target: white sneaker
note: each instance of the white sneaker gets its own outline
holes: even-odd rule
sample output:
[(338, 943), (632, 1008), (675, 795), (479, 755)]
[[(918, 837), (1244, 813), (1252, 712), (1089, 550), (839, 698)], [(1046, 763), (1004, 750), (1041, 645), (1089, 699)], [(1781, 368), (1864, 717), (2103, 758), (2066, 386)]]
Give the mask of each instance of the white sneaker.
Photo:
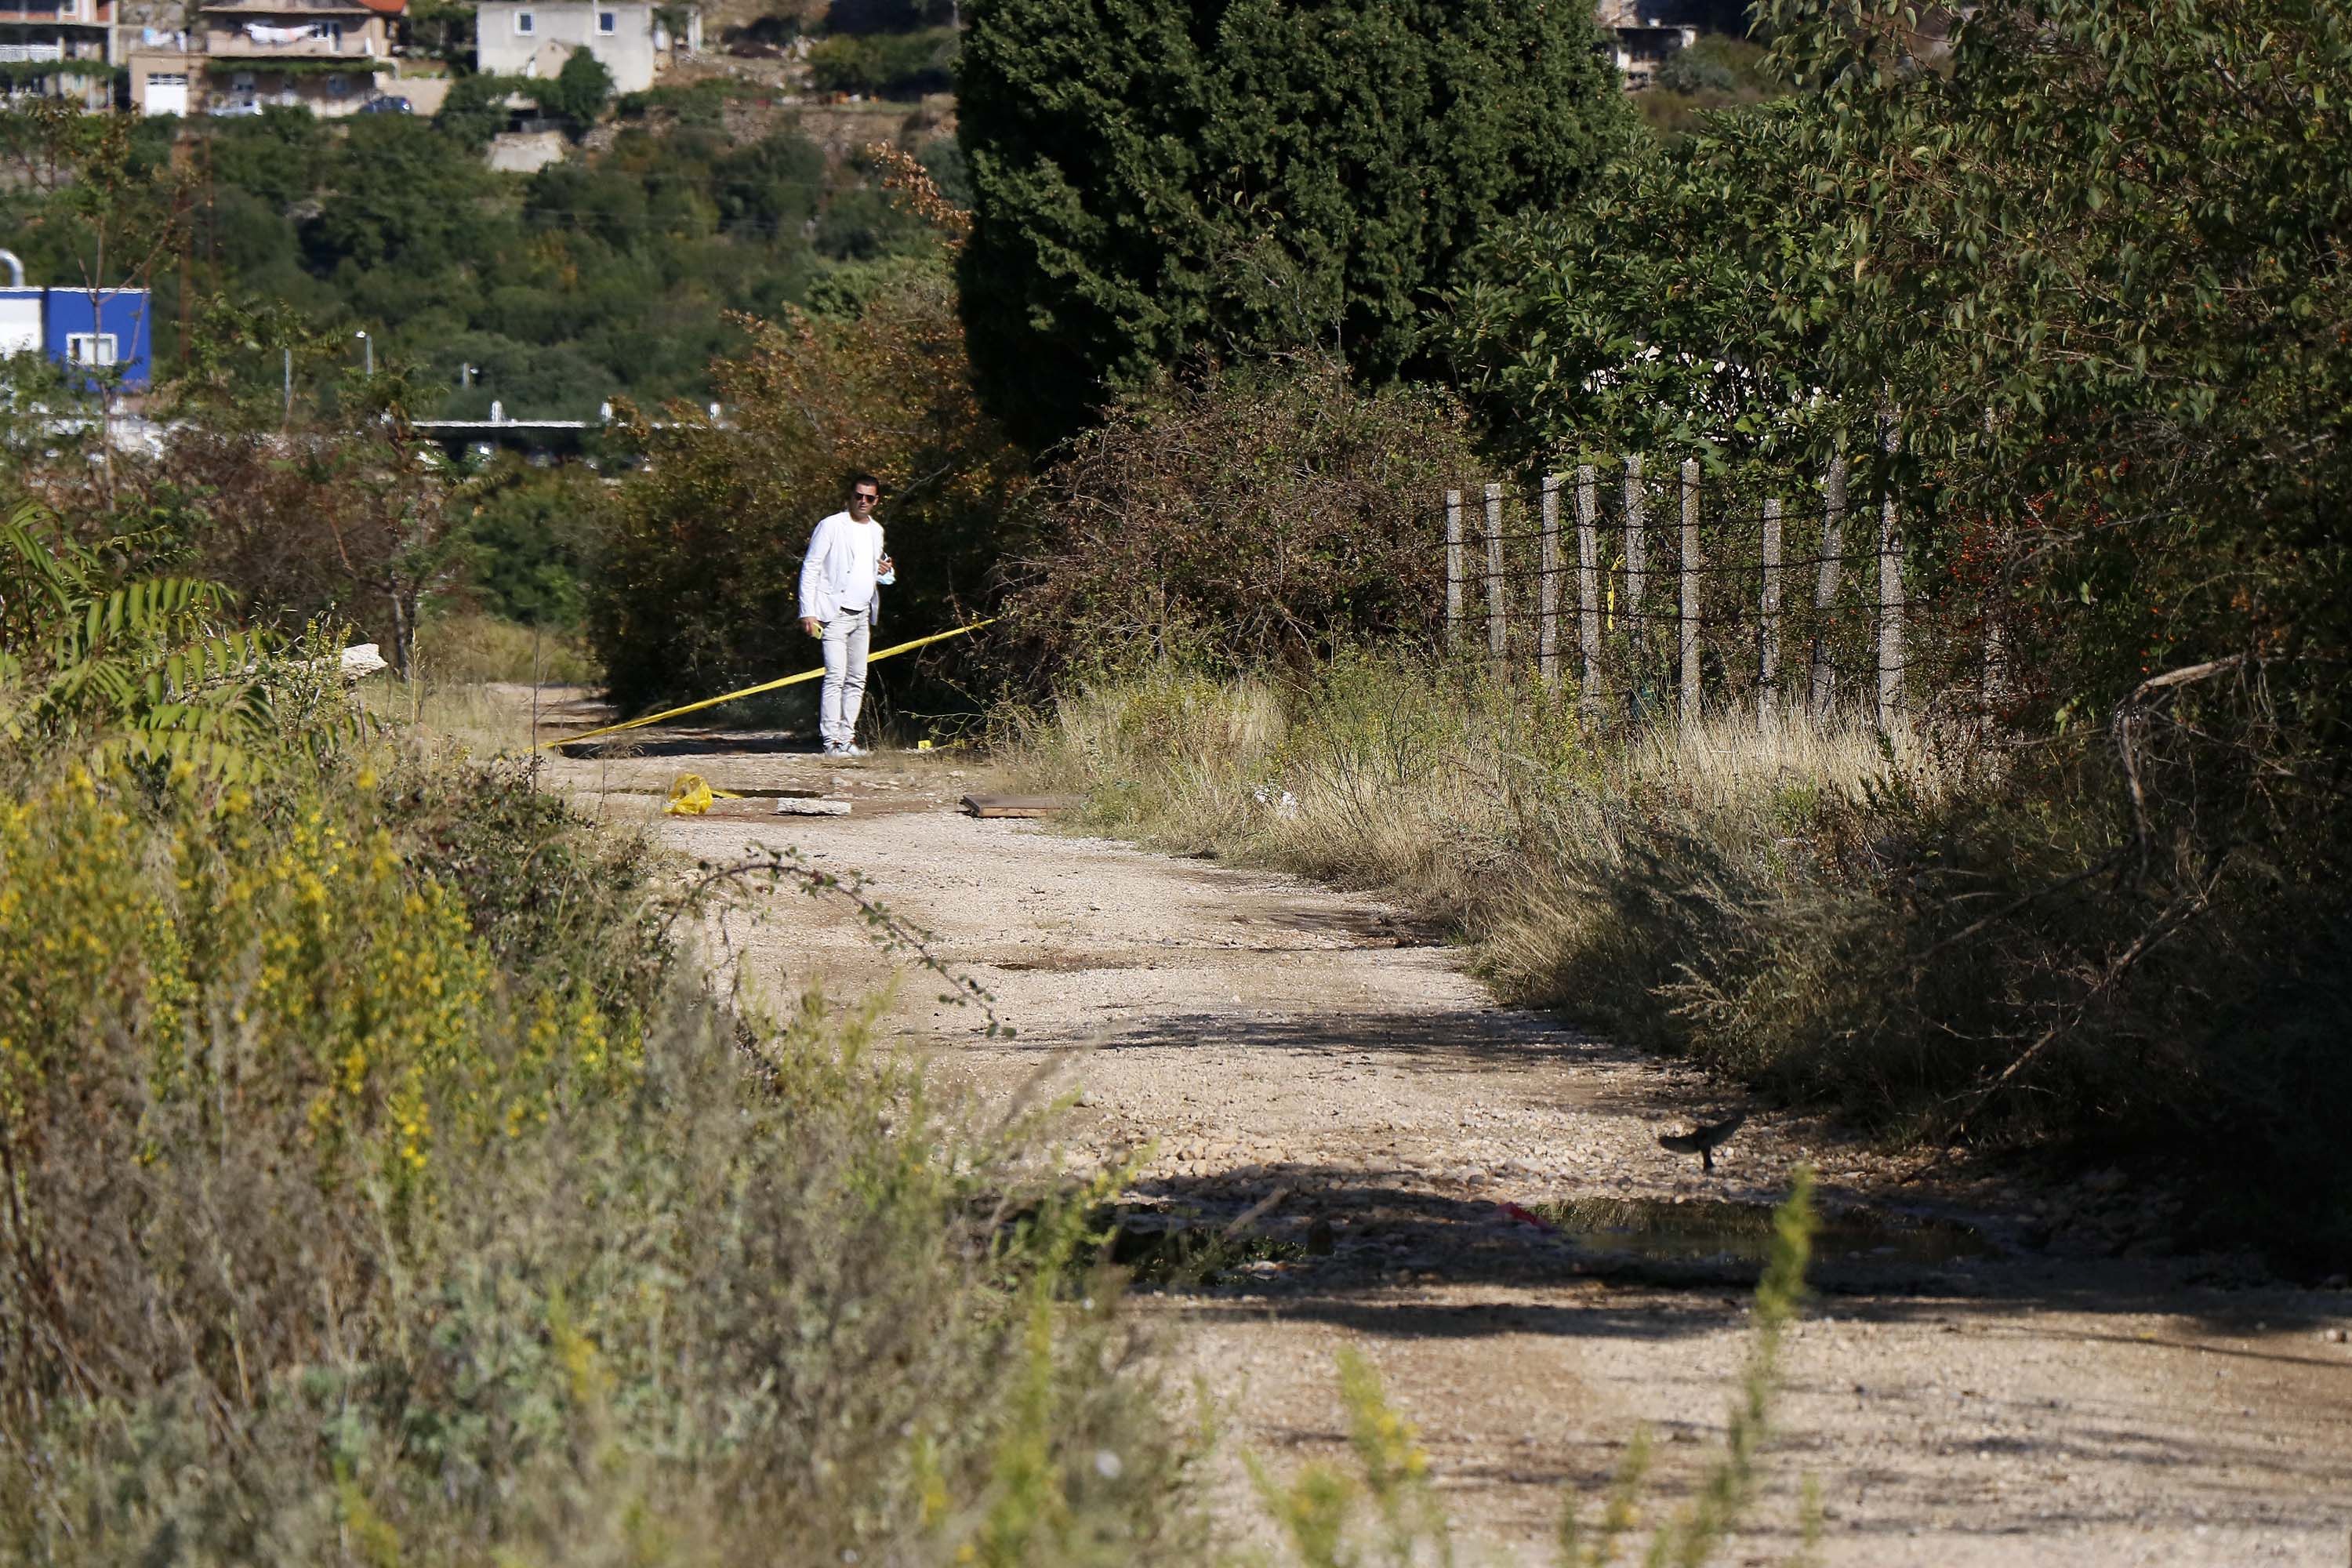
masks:
[(841, 757), (851, 754), (850, 748), (843, 743), (829, 741), (823, 743), (822, 755), (830, 758)]
[(844, 744), (841, 748), (839, 754), (849, 757), (862, 757), (869, 754), (866, 749), (858, 746), (853, 742)]

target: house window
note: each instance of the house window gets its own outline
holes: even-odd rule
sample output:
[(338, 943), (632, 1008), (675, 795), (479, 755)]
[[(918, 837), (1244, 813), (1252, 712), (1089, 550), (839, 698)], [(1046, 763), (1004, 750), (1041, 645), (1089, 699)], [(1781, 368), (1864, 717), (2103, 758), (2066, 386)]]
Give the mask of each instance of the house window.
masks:
[(535, 15), (530, 11), (519, 11), (515, 14), (513, 24), (515, 33), (520, 36), (530, 36), (535, 33)]
[(325, 79), (326, 90), (331, 97), (341, 98), (346, 96), (350, 89), (348, 79), (341, 74), (329, 74)]
[(241, 71), (232, 74), (232, 88), (235, 92), (252, 94), (257, 89), (257, 78), (255, 73), (248, 71)]
[(67, 337), (67, 356), (69, 363), (80, 365), (108, 366), (118, 363), (118, 340), (115, 333), (69, 333)]
[(617, 33), (617, 13), (613, 11), (598, 11), (597, 16), (597, 30), (600, 35), (610, 36)]

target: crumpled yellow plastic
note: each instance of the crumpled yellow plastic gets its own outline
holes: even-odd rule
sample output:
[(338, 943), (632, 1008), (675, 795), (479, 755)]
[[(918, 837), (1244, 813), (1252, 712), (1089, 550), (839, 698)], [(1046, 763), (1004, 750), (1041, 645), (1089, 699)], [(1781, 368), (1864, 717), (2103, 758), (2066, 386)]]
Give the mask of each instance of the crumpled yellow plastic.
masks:
[(745, 798), (738, 793), (714, 789), (698, 773), (683, 773), (675, 779), (669, 799), (664, 809), (666, 815), (703, 815), (709, 812), (714, 800)]

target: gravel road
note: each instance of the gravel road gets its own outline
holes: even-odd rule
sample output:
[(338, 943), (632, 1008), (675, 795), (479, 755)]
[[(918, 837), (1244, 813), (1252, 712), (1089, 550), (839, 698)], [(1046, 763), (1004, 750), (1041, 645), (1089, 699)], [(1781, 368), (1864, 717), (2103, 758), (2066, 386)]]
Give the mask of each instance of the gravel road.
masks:
[[(1396, 910), (1277, 877), (952, 812), (953, 798), (986, 781), (954, 753), (899, 754), (835, 764), (802, 752), (554, 763), (550, 776), (611, 817), (651, 819), (663, 842), (699, 858), (793, 844), (828, 868), (862, 870), (877, 897), (939, 934), (940, 953), (989, 985), (1018, 1037), (993, 1041), (920, 976), (901, 984), (889, 1025), (983, 1098), (1005, 1100), (1055, 1059), (1084, 1096), (1067, 1131), (1076, 1163), (1149, 1143), (1157, 1151), (1133, 1188), (1139, 1228), (1215, 1228), (1260, 1204), (1259, 1245), (1213, 1281), (1144, 1291), (1181, 1373), (1202, 1373), (1236, 1439), (1282, 1465), (1341, 1448), (1333, 1353), (1356, 1346), (1422, 1431), (1444, 1501), (1462, 1533), (1497, 1561), (1541, 1561), (1565, 1489), (1594, 1498), (1630, 1433), (1647, 1423), (1668, 1492), (1711, 1452), (1748, 1340), (1738, 1269), (1547, 1230), (1509, 1212), (1578, 1199), (1770, 1202), (1799, 1159), (1816, 1164), (1831, 1212), (1890, 1202), (1886, 1165), (1819, 1125), (1759, 1110), (1706, 1176), (1655, 1138), (1738, 1105), (1698, 1077), (1492, 1002), (1452, 951)], [(1950, 1188), (1934, 1195), (1976, 1228), (1955, 1252), (1864, 1247), (1823, 1266), (1824, 1289), (1793, 1333), (1760, 1503), (1725, 1563), (1777, 1563), (1791, 1550), (1802, 1478), (1822, 1489), (1824, 1562), (1885, 1568), (2038, 1564), (2344, 1564), (2352, 1506), (2352, 1293), (2283, 1288), (2239, 1259), (2104, 1257), (2098, 1215), (2131, 1196), (2111, 1180), (2074, 1193)], [(792, 896), (768, 919), (730, 921), (726, 952), (755, 984), (852, 997), (888, 975), (855, 919)], [(845, 818), (778, 817), (746, 801), (724, 816), (660, 818), (659, 794), (682, 767), (723, 786), (820, 788), (855, 803)], [(1223, 1481), (1234, 1519), (1248, 1514), (1230, 1467)]]

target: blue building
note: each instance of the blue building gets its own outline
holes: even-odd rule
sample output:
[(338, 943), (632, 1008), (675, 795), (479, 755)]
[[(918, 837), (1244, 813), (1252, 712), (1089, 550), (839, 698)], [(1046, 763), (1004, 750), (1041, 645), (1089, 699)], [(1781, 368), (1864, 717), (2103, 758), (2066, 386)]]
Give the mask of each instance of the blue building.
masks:
[(152, 371), (152, 303), (148, 289), (27, 286), (14, 256), (0, 249), (0, 263), (13, 273), (11, 284), (0, 287), (0, 356), (37, 350), (62, 366), (120, 367), (122, 387), (139, 391), (149, 385)]
[(143, 390), (150, 381), (152, 354), (150, 293), (146, 289), (89, 289), (53, 286), (44, 291), (44, 348), (49, 358), (65, 366), (120, 367), (123, 387)]

